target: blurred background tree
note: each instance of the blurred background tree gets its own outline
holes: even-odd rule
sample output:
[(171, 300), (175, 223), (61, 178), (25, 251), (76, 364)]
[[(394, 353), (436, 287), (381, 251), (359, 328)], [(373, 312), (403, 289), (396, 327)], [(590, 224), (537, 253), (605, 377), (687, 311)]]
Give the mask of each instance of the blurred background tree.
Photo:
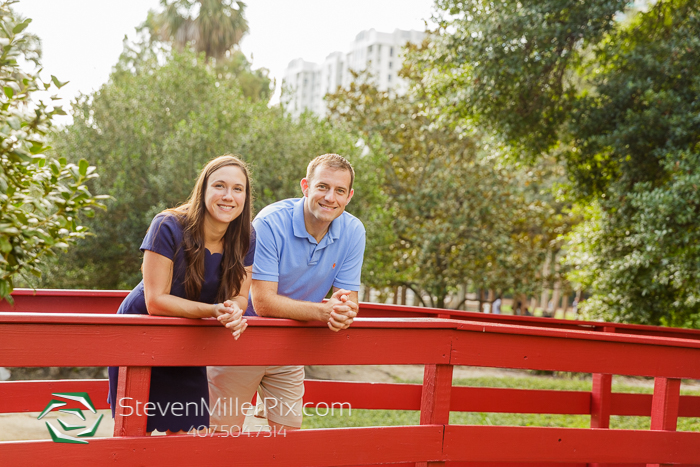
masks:
[(424, 50), (420, 60), (432, 100), (431, 111), (437, 121), (474, 124), (490, 132), (510, 153), (511, 158), (529, 163), (549, 155), (564, 165), (568, 182), (561, 192), (587, 219), (571, 236), (566, 263), (573, 269), (569, 277), (592, 295), (583, 307), (589, 316), (640, 323), (697, 326), (700, 313), (698, 297), (700, 252), (697, 182), (700, 129), (698, 117), (700, 4), (687, 0), (660, 0), (632, 10), (626, 1), (593, 1), (545, 0), (536, 3), (438, 0), (438, 27), (433, 46)]
[(152, 48), (157, 44), (167, 45), (180, 52), (188, 49), (204, 54), (208, 63), (215, 68), (215, 73), (219, 79), (236, 80), (245, 96), (251, 99), (269, 101), (274, 85), (269, 77), (266, 69), (252, 70), (250, 63), (237, 46), (249, 29), (245, 14), (246, 5), (243, 1), (229, 0), (161, 0), (162, 11), (150, 11), (146, 20), (140, 29), (148, 33), (148, 47)]
[(279, 107), (268, 107), (265, 102), (246, 99), (235, 80), (220, 80), (202, 56), (186, 50), (171, 52), (162, 66), (155, 57), (142, 62), (135, 73), (117, 65), (109, 82), (94, 94), (81, 96), (73, 106), (73, 124), (54, 136), (56, 153), (76, 157), (91, 156), (103, 177), (93, 182), (96, 190), (113, 195), (108, 212), (98, 216), (89, 224), (96, 233), (54, 265), (45, 283), (68, 288), (132, 288), (140, 279), (140, 244), (152, 218), (157, 212), (185, 201), (202, 166), (213, 157), (228, 153), (240, 153), (252, 168), (256, 211), (276, 200), (300, 195), (298, 182), (305, 174), (306, 165), (313, 156), (331, 151), (343, 152), (351, 158), (358, 151), (348, 136), (333, 129), (328, 123), (306, 117), (294, 123)]
[(349, 87), (327, 97), (331, 120), (355, 135), (366, 145), (366, 151), (376, 157), (373, 169), (384, 197), (384, 216), (376, 216), (377, 227), (371, 226), (367, 230), (390, 232), (368, 250), (365, 261), (376, 262), (363, 279), (371, 287), (406, 287), (414, 291), (420, 302), (427, 306), (444, 307), (460, 307), (455, 291), (469, 283), (473, 288), (515, 291), (519, 294), (531, 294), (541, 289), (540, 271), (550, 244), (561, 233), (555, 226), (556, 212), (549, 199), (528, 187), (529, 176), (497, 164), (479, 132), (453, 125), (435, 125), (424, 111), (427, 100), (422, 77), (408, 66), (401, 74), (408, 80), (410, 92), (399, 96), (377, 89), (369, 75), (358, 76)]
[(31, 21), (16, 15), (11, 8), (12, 2), (1, 2), (0, 7), (0, 84), (2, 91), (0, 98), (0, 298), (11, 300), (10, 294), (17, 281), (26, 281), (29, 274), (41, 275), (40, 264), (50, 256), (85, 237), (87, 230), (81, 223), (79, 215), (92, 216), (94, 207), (103, 207), (100, 203), (101, 196), (92, 196), (85, 183), (98, 175), (85, 159), (76, 160), (76, 164), (70, 164), (64, 158), (54, 159), (47, 157), (48, 146), (46, 138), (52, 127), (54, 115), (66, 115), (61, 106), (56, 104), (57, 97), (52, 95), (50, 105), (37, 98), (37, 94), (58, 89), (65, 84), (54, 77), (48, 83), (41, 80), (37, 70), (28, 73), (20, 65), (21, 61), (39, 66), (41, 54), (40, 42), (36, 36), (24, 32)]

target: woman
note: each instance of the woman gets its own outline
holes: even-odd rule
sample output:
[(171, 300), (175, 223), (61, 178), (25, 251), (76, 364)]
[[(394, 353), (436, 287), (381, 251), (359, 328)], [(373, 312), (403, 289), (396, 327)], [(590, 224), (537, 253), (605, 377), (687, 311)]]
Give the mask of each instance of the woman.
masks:
[[(242, 315), (246, 309), (255, 247), (255, 235), (251, 225), (252, 200), (247, 167), (240, 159), (229, 154), (212, 160), (202, 170), (188, 201), (181, 206), (163, 211), (154, 218), (141, 246), (144, 256), (142, 270), (144, 280), (125, 298), (117, 314), (144, 314), (193, 318), (215, 317), (232, 332), (234, 339), (238, 339), (248, 325)], [(209, 406), (209, 394), (205, 367), (152, 367), (149, 400), (157, 406), (147, 418), (147, 432), (155, 430), (172, 433), (209, 425), (209, 413), (201, 409), (203, 400)], [(118, 367), (109, 367), (110, 392), (108, 398), (114, 415), (116, 402)], [(195, 402), (199, 413), (170, 412), (173, 403), (181, 403), (184, 408), (188, 402)]]

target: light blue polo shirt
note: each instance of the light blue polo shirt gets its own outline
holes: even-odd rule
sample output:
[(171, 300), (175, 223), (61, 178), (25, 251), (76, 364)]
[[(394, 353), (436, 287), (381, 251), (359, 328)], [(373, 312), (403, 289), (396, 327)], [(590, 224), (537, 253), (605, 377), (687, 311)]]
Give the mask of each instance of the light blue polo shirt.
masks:
[[(359, 292), (362, 265), (366, 239), (365, 229), (360, 220), (345, 211), (331, 223), (329, 230), (319, 243), (306, 229), (304, 221), (304, 198), (288, 199), (274, 203), (262, 209), (253, 222), (256, 233), (256, 247), (252, 279), (278, 283), (278, 294), (297, 300), (321, 303), (332, 286)], [(245, 315), (255, 315), (251, 299)]]

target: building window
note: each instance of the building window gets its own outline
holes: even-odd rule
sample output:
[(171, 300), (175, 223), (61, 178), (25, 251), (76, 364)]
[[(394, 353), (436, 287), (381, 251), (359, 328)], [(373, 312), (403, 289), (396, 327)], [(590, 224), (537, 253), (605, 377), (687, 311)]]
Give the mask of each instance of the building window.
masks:
[(390, 57), (393, 57), (393, 53), (394, 49), (393, 47), (390, 47), (389, 54)]
[(388, 76), (388, 81), (391, 82), (392, 76), (390, 73)]
[(371, 44), (368, 48), (368, 53), (371, 53), (372, 51), (372, 46)]
[(390, 61), (388, 65), (388, 68), (391, 69), (392, 69), (392, 62)]

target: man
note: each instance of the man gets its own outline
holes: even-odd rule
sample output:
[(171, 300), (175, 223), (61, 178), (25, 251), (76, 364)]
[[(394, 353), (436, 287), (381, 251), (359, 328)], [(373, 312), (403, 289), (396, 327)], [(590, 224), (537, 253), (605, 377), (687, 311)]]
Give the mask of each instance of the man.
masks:
[[(353, 197), (354, 170), (346, 159), (336, 154), (326, 154), (316, 158), (308, 165), (306, 177), (301, 180), (302, 198), (279, 201), (263, 209), (255, 218), (256, 246), (252, 277), (251, 296), (246, 314), (306, 321), (317, 320), (327, 323), (329, 329), (336, 332), (349, 327), (358, 312), (358, 295), (365, 242), (365, 228), (358, 219), (343, 210)], [(230, 401), (238, 405), (238, 411), (224, 416), (214, 413), (211, 418), (211, 425), (242, 426), (244, 420), (243, 405), (250, 402), (254, 393), (259, 392), (259, 409), (264, 409), (272, 430), (300, 429), (302, 420), (304, 366), (264, 367), (231, 367), (208, 367), (211, 405), (221, 399), (221, 404), (230, 406)], [(327, 302), (321, 303), (332, 287), (333, 293)]]

